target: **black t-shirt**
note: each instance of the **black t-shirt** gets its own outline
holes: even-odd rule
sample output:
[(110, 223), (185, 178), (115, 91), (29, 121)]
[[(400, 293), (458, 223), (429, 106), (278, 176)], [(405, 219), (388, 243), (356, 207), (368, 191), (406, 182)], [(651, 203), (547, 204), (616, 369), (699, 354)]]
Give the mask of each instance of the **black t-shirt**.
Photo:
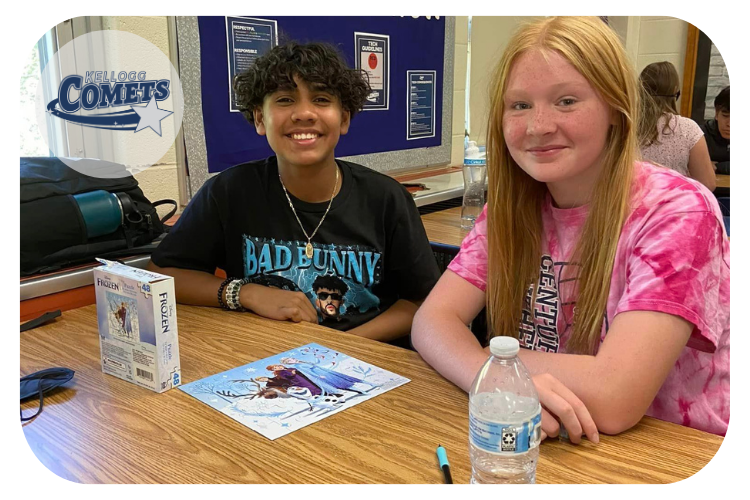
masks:
[(729, 161), (730, 157), (729, 152), (729, 147), (730, 141), (722, 137), (718, 129), (718, 125), (715, 120), (707, 120), (701, 127), (704, 132), (708, 148), (711, 161), (718, 162), (722, 162)]
[[(229, 277), (250, 277), (254, 283), (305, 293), (318, 311), (320, 324), (345, 331), (368, 321), (387, 309), (399, 299), (423, 300), (439, 278), (439, 271), (416, 206), (407, 190), (392, 178), (357, 164), (337, 160), (342, 176), (342, 185), (331, 205), (330, 211), (312, 240), (314, 254), (310, 260), (305, 255), (306, 239), (287, 201), (279, 179), (276, 157), (235, 166), (208, 180), (185, 209), (178, 221), (152, 255), (153, 262), (160, 267), (176, 267), (214, 273), (216, 268), (224, 269)], [(328, 203), (305, 203), (289, 193), (290, 198), (307, 233), (311, 234), (325, 213)]]

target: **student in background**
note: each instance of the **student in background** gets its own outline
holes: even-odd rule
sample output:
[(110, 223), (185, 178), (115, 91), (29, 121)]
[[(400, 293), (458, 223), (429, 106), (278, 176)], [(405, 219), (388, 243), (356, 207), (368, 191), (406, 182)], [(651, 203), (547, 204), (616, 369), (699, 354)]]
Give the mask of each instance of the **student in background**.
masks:
[(646, 415), (724, 435), (729, 418), (729, 246), (716, 200), (705, 187), (673, 171), (637, 161), (639, 98), (636, 76), (616, 34), (597, 18), (555, 17), (525, 26), (511, 38), (493, 80), (487, 142), (489, 185), (487, 205), (456, 256), (414, 318), (412, 342), (423, 358), (448, 379), (467, 391), (488, 354), (466, 325), (486, 306), (491, 335), (518, 336), (522, 348), (519, 355), (532, 374), (543, 406), (542, 435), (556, 436), (559, 418), (575, 443), (584, 433), (596, 443), (599, 431), (614, 435), (631, 427)]
[(715, 115), (715, 119), (706, 121), (702, 127), (706, 137), (711, 160), (717, 163), (717, 173), (729, 175), (730, 171), (729, 164), (730, 156), (729, 152), (730, 138), (730, 87), (726, 86), (717, 96), (714, 101)]
[[(334, 314), (316, 310), (316, 279), (325, 276), (338, 283), (337, 304), (335, 319), (325, 324), (360, 336), (387, 341), (408, 335), (414, 314), (440, 275), (416, 206), (410, 194), (394, 179), (357, 164), (334, 159), (334, 150), (341, 136), (347, 134), (352, 116), (361, 109), (370, 90), (361, 72), (349, 68), (333, 46), (316, 43), (305, 45), (291, 43), (274, 48), (235, 80), (235, 93), (245, 116), (259, 135), (264, 135), (277, 155), (229, 168), (206, 182), (152, 256), (151, 268), (174, 277), (178, 302), (248, 311), (273, 319), (319, 323)], [(223, 269), (229, 278), (223, 281), (214, 275), (216, 268)]]
[(638, 128), (639, 137), (643, 159), (675, 170), (702, 183), (712, 192), (716, 186), (716, 179), (703, 132), (698, 124), (689, 118), (680, 116), (677, 111), (677, 100), (680, 94), (679, 87), (679, 76), (674, 66), (668, 61), (650, 63), (640, 74), (642, 113)]

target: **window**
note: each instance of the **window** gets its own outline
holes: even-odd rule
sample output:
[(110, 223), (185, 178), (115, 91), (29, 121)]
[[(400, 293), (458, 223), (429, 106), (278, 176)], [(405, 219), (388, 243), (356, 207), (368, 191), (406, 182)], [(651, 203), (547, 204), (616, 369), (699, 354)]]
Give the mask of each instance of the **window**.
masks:
[[(112, 149), (112, 143), (97, 130), (78, 126), (69, 126), (67, 122), (57, 119), (43, 111), (44, 120), (38, 119), (37, 97), (42, 107), (56, 98), (62, 75), (76, 74), (76, 57), (62, 59), (56, 56), (59, 48), (64, 46), (78, 36), (102, 29), (100, 17), (80, 17), (64, 21), (56, 26), (42, 37), (32, 51), (21, 78), (21, 105), (22, 113), (21, 136), (21, 156), (53, 156), (55, 151), (58, 156), (69, 156), (95, 158), (102, 158), (105, 152)], [(85, 57), (93, 57), (87, 53)]]
[[(45, 85), (42, 81), (42, 72), (46, 67), (50, 57), (56, 50), (57, 46), (56, 29), (52, 29), (41, 38), (31, 50), (26, 64), (22, 72), (20, 83), (21, 124), (20, 133), (20, 156), (51, 156), (51, 151), (39, 128), (36, 105), (37, 94), (40, 84)], [(64, 141), (64, 127), (58, 126), (57, 130), (48, 116), (46, 125), (49, 141)], [(46, 87), (42, 89), (42, 102), (48, 102), (51, 98), (47, 99), (56, 87), (55, 82), (47, 82)]]

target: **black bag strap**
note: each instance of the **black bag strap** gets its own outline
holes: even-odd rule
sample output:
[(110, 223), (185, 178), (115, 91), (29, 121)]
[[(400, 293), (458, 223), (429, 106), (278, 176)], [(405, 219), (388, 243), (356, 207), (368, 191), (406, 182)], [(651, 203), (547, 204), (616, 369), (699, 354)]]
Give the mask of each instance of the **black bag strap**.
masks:
[(152, 206), (155, 208), (159, 206), (169, 204), (174, 206), (165, 216), (160, 219), (163, 224), (173, 216), (176, 212), (178, 208), (178, 205), (176, 201), (171, 199), (164, 199), (152, 203)]

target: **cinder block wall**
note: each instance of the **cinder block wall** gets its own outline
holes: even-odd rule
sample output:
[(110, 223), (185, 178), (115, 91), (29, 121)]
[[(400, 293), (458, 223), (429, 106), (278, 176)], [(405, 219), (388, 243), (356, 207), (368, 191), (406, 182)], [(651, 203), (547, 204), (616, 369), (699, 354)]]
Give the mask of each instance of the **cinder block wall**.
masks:
[[(175, 150), (173, 145), (167, 152), (156, 164), (135, 176), (146, 196), (153, 201), (167, 198), (179, 201), (179, 191)], [(104, 28), (123, 31), (135, 34), (149, 41), (163, 51), (165, 55), (169, 58), (169, 49), (167, 17), (159, 16), (108, 16), (102, 18)]]
[(717, 47), (712, 44), (706, 96), (704, 119), (713, 119), (715, 114), (714, 107), (714, 100), (721, 90), (730, 84), (729, 75), (723, 59)]
[(454, 80), (453, 110), (452, 119), (451, 165), (460, 165), (463, 161), (464, 148), (466, 87), (467, 75), (468, 45), (469, 28), (468, 23), (468, 16), (457, 16), (455, 23)]

